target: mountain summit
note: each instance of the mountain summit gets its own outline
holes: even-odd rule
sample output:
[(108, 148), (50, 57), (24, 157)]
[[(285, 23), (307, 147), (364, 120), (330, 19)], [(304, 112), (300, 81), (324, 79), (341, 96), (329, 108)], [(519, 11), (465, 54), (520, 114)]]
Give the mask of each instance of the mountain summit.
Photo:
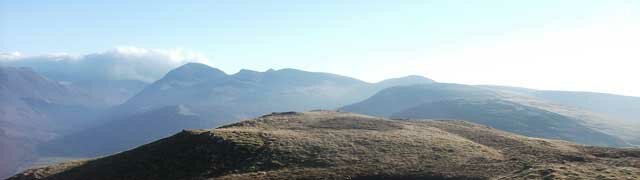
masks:
[(227, 74), (220, 70), (200, 63), (187, 63), (167, 73), (163, 79), (167, 80), (178, 81), (190, 81), (188, 82), (197, 81), (221, 78), (227, 76)]
[(410, 76), (388, 79), (377, 83), (378, 85), (383, 86), (390, 87), (402, 85), (422, 84), (436, 83), (434, 82), (437, 82), (433, 80), (422, 76), (414, 75), (410, 75)]

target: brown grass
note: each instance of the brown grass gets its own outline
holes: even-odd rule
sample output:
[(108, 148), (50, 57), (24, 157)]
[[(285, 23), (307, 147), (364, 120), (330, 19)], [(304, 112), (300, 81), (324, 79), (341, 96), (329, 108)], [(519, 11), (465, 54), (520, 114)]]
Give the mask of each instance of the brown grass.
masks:
[(562, 141), (525, 137), (462, 121), (397, 121), (355, 114), (324, 111), (273, 114), (209, 130), (185, 131), (173, 136), (120, 154), (79, 163), (64, 164), (29, 170), (14, 179), (88, 179), (145, 179), (509, 179), (529, 178), (590, 179), (599, 178), (640, 179), (640, 150), (585, 147)]

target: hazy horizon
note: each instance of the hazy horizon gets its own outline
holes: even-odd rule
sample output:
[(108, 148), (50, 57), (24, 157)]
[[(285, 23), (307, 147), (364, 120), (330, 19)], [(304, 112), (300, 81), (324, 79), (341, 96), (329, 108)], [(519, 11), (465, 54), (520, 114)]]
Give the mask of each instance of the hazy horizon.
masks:
[[(370, 82), (409, 75), (421, 75), (440, 82), (501, 85), (553, 90), (590, 91), (635, 96), (640, 96), (640, 84), (636, 80), (640, 73), (637, 69), (640, 45), (640, 3), (632, 1), (539, 1), (532, 2), (490, 1), (475, 2), (457, 1), (424, 2), (420, 1), (385, 2), (379, 1), (351, 2), (335, 1), (311, 2), (290, 1), (277, 3), (264, 1), (253, 3), (227, 1), (205, 2), (177, 2), (163, 3), (116, 1), (104, 2), (74, 1), (43, 2), (39, 1), (1, 2), (0, 7), (0, 64), (27, 59), (34, 59), (58, 61), (62, 59), (80, 60), (98, 57), (109, 61), (118, 77), (126, 76), (148, 81), (181, 64), (192, 61), (205, 63), (231, 74), (243, 69), (263, 71), (269, 69), (291, 68), (344, 75)], [(104, 65), (99, 63), (86, 63), (93, 66)]]

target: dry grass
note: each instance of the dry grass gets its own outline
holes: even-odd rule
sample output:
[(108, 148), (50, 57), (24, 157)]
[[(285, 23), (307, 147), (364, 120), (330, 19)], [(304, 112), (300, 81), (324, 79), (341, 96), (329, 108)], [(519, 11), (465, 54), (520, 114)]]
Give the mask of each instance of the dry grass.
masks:
[(396, 121), (362, 115), (324, 111), (272, 114), (210, 130), (185, 131), (171, 137), (112, 156), (75, 164), (63, 164), (28, 171), (15, 179), (115, 179), (502, 179), (525, 178), (541, 179), (545, 178), (586, 179), (601, 178), (638, 179), (640, 171), (640, 150), (585, 147), (562, 141), (529, 138), (462, 121)]

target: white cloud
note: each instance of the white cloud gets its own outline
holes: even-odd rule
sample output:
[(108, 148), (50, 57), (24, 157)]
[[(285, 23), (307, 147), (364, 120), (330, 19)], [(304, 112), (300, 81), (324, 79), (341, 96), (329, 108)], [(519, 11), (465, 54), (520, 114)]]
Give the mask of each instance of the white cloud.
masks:
[(0, 60), (8, 61), (13, 60), (20, 59), (22, 56), (23, 55), (19, 52), (0, 52)]
[(55, 79), (70, 81), (76, 81), (102, 79), (117, 80), (138, 80), (147, 82), (151, 82), (160, 78), (170, 70), (188, 62), (198, 62), (207, 63), (208, 59), (203, 54), (182, 49), (148, 49), (129, 46), (124, 47), (118, 47), (108, 51), (77, 56), (61, 53), (33, 56), (27, 56), (23, 55), (18, 52), (0, 54), (0, 63), (6, 65), (31, 67), (39, 72)]

